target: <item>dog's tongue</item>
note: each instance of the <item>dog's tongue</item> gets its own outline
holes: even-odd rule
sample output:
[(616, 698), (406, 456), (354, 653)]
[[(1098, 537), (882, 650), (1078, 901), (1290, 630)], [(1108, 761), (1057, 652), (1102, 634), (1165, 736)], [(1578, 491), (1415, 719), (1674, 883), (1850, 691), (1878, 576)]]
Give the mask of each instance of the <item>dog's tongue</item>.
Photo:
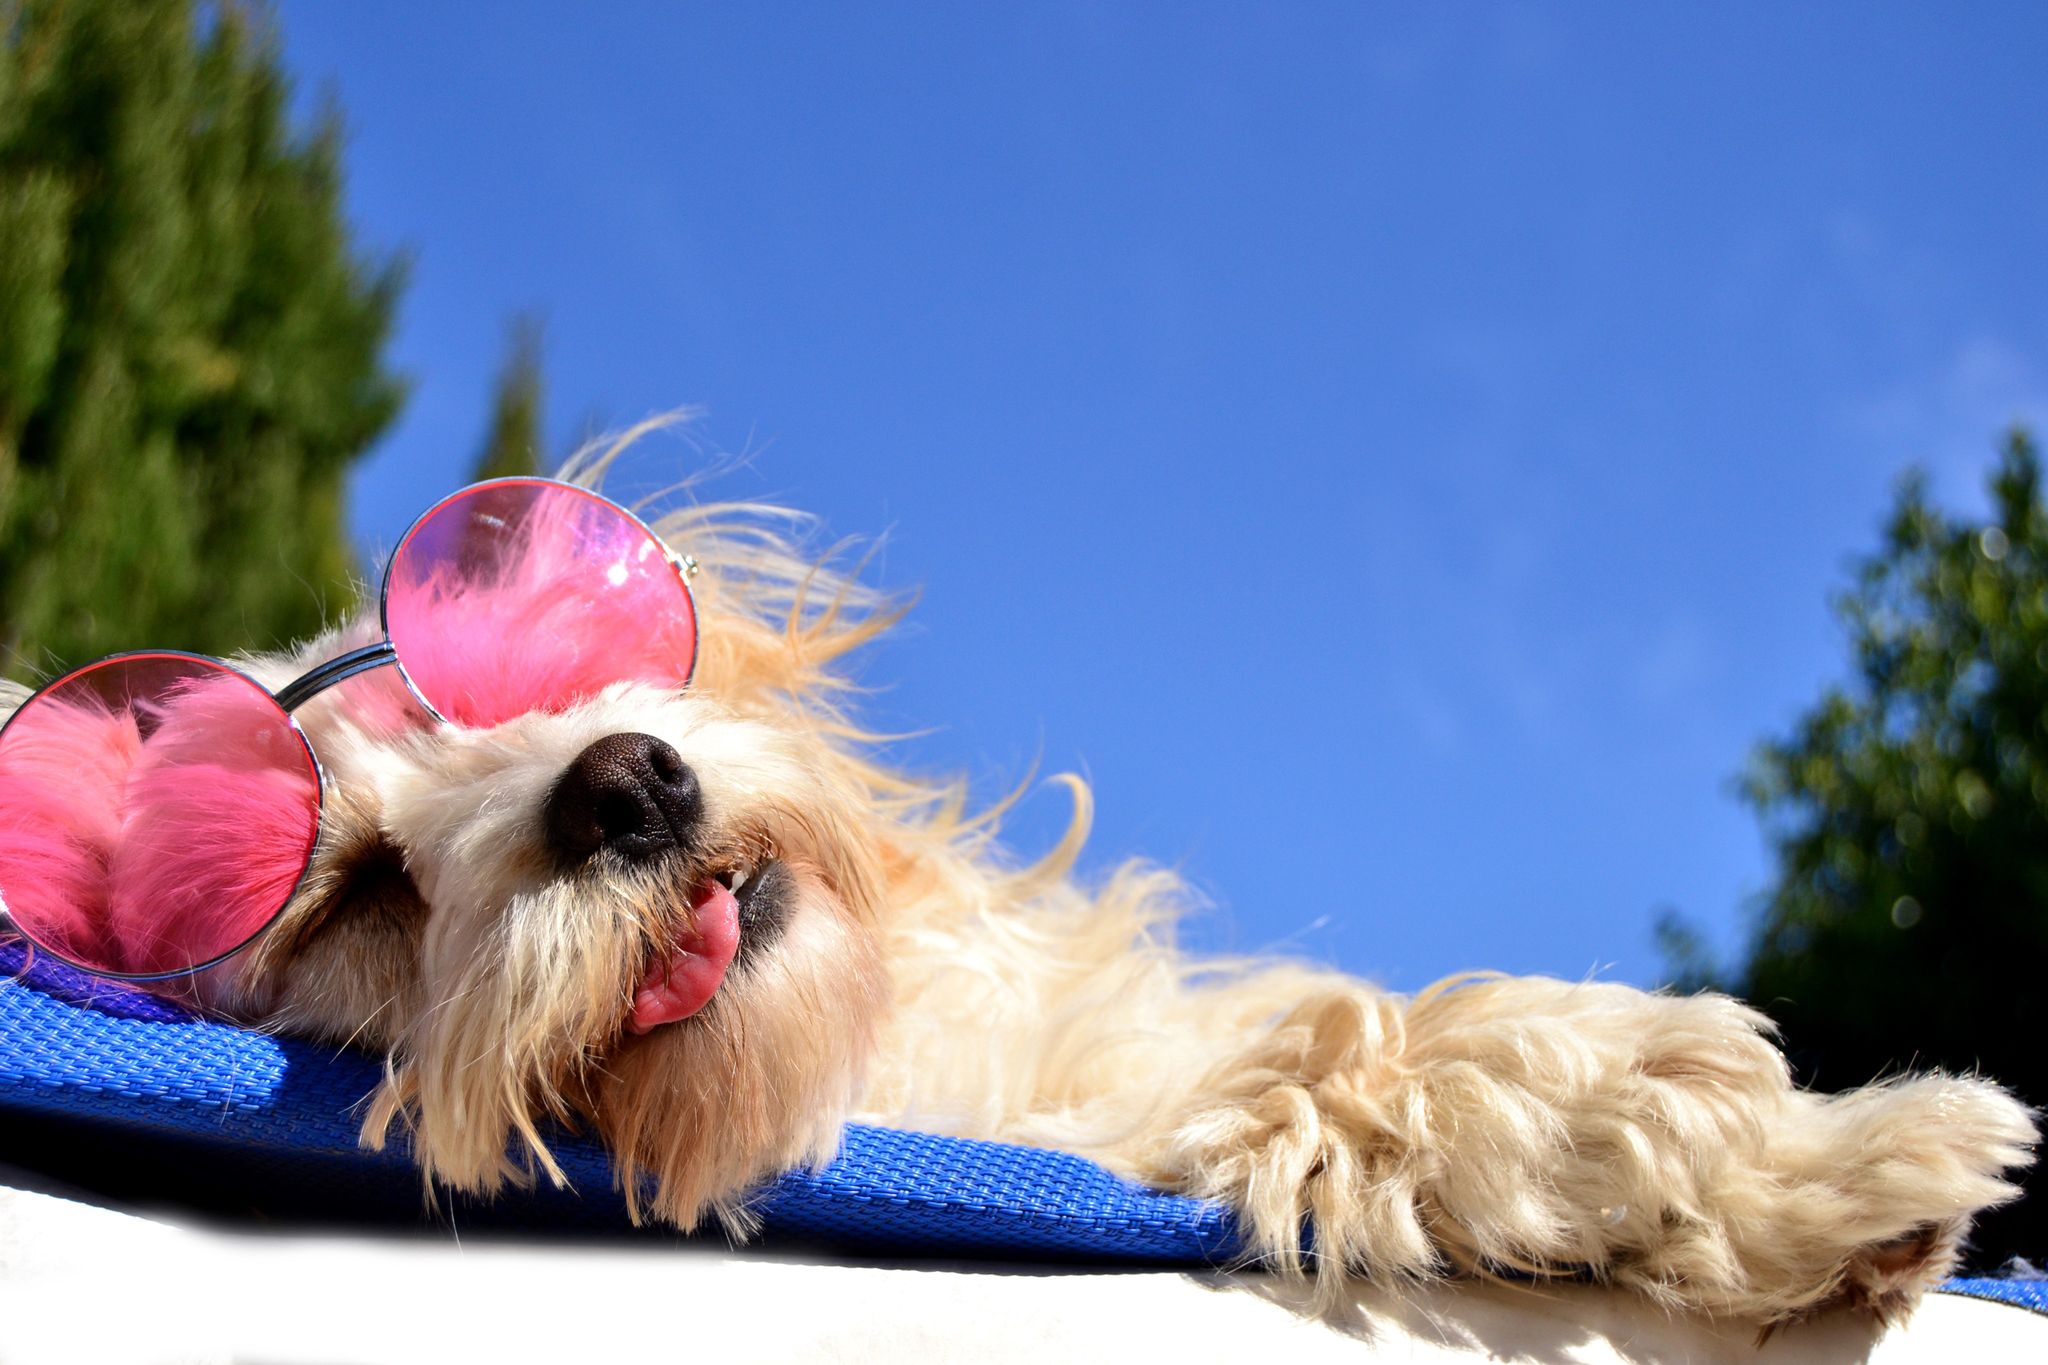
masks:
[(666, 958), (657, 958), (635, 994), (628, 1030), (641, 1035), (659, 1026), (687, 1018), (705, 1007), (718, 989), (737, 950), (739, 938), (738, 905), (733, 893), (714, 879), (697, 889), (693, 906), (693, 926), (680, 935), (673, 951)]

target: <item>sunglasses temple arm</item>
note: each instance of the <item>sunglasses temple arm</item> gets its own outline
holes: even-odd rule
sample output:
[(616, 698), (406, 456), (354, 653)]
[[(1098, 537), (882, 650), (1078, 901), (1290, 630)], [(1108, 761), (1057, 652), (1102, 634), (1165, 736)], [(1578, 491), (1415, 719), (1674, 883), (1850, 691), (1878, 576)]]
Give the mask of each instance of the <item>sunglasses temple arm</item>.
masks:
[(396, 663), (395, 647), (387, 640), (348, 652), (321, 664), (273, 694), (277, 704), (288, 713), (323, 691), (347, 679), (371, 670)]

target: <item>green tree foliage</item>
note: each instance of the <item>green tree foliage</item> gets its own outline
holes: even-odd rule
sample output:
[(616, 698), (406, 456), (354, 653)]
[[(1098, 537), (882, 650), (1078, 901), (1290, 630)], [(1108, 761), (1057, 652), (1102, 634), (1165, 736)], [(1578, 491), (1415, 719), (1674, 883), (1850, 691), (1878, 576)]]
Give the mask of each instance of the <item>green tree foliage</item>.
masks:
[[(1729, 980), (1715, 981), (1679, 926), (1666, 925), (1667, 945), (1689, 984), (1724, 984), (1772, 1013), (1804, 1078), (1838, 1090), (1911, 1067), (1983, 1072), (2013, 1087), (2032, 1104), (2048, 1101), (2048, 1010), (2041, 1004), (2048, 972), (2048, 531), (2038, 451), (2026, 434), (2011, 435), (1990, 483), (1993, 508), (1983, 525), (1932, 508), (1917, 475), (1903, 483), (1879, 552), (1862, 562), (1836, 609), (1853, 646), (1854, 681), (1823, 696), (1786, 738), (1761, 745), (1742, 786), (1776, 847), (1777, 883), (1765, 896), (1746, 964)], [(2048, 1252), (2048, 1209), (2032, 1200), (1995, 1216), (1977, 1237), (1981, 1262)]]
[(396, 414), (403, 387), (379, 360), (401, 278), (396, 263), (360, 257), (342, 216), (338, 119), (330, 112), (308, 130), (294, 129), (270, 24), (237, 3), (194, 4), (191, 0), (0, 0), (0, 581), (0, 668), (24, 678), (114, 650), (154, 645), (223, 652), (303, 635), (352, 599), (353, 558), (343, 529), (344, 473)]
[(507, 355), (497, 383), (489, 426), (471, 476), (475, 480), (545, 473), (544, 442), (543, 326), (535, 315), (528, 314), (514, 318), (508, 329)]

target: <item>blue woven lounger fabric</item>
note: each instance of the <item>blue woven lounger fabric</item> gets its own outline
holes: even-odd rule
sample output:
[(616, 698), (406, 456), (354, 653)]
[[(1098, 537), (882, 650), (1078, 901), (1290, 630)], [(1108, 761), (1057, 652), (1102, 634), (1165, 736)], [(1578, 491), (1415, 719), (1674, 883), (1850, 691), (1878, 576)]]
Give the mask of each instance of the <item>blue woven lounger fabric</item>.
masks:
[[(307, 1195), (296, 1207), (345, 1216), (377, 1194), (421, 1208), (419, 1179), (398, 1134), (382, 1154), (358, 1146), (360, 1103), (381, 1077), (380, 1063), (367, 1056), (200, 1019), (142, 992), (84, 975), (9, 943), (0, 945), (0, 1158), (28, 1165), (10, 1141), (32, 1131), (81, 1152), (96, 1134), (124, 1167), (152, 1146), (176, 1152), (159, 1166), (157, 1199), (179, 1200), (184, 1192), (161, 1185), (210, 1164), (232, 1182), (283, 1181)], [(763, 1194), (758, 1207), (766, 1236), (873, 1254), (1084, 1261), (1100, 1265), (1203, 1267), (1228, 1264), (1240, 1245), (1228, 1213), (1214, 1204), (1144, 1190), (1075, 1155), (853, 1125), (837, 1158), (822, 1171), (789, 1173)], [(565, 1133), (551, 1146), (575, 1190), (507, 1190), (494, 1203), (526, 1208), (535, 1220), (623, 1230), (630, 1222), (601, 1147)], [(1947, 1289), (2048, 1312), (2048, 1280), (1968, 1279)]]
[[(0, 948), (0, 1122), (13, 1133), (32, 1120), (60, 1120), (67, 1147), (91, 1129), (135, 1148), (155, 1142), (180, 1145), (182, 1170), (204, 1155), (229, 1169), (299, 1180), (346, 1213), (372, 1190), (421, 1206), (421, 1188), (399, 1133), (383, 1154), (359, 1148), (360, 1104), (381, 1077), (380, 1063), (364, 1055), (200, 1019), (140, 991), (90, 977), (9, 942)], [(766, 1235), (900, 1255), (977, 1256), (1191, 1266), (1222, 1264), (1237, 1244), (1227, 1213), (1213, 1204), (1144, 1190), (1070, 1154), (854, 1125), (838, 1158), (822, 1171), (788, 1173), (765, 1193), (758, 1207)], [(547, 1189), (504, 1191), (495, 1203), (531, 1203), (541, 1217), (570, 1212), (578, 1225), (625, 1227), (629, 1222), (604, 1151), (590, 1140), (563, 1133), (550, 1147), (575, 1188), (572, 1197)], [(23, 1160), (0, 1136), (0, 1159)]]

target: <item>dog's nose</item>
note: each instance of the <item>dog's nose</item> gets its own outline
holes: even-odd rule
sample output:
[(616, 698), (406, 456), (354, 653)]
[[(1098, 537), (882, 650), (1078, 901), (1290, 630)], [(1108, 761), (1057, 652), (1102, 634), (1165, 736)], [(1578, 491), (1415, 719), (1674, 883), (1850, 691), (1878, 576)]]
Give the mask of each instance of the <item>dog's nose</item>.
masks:
[(617, 733), (595, 741), (569, 765), (545, 801), (544, 818), (548, 842), (560, 855), (581, 861), (607, 848), (633, 862), (644, 861), (689, 842), (701, 813), (702, 797), (696, 776), (673, 747), (655, 737), (640, 733)]

